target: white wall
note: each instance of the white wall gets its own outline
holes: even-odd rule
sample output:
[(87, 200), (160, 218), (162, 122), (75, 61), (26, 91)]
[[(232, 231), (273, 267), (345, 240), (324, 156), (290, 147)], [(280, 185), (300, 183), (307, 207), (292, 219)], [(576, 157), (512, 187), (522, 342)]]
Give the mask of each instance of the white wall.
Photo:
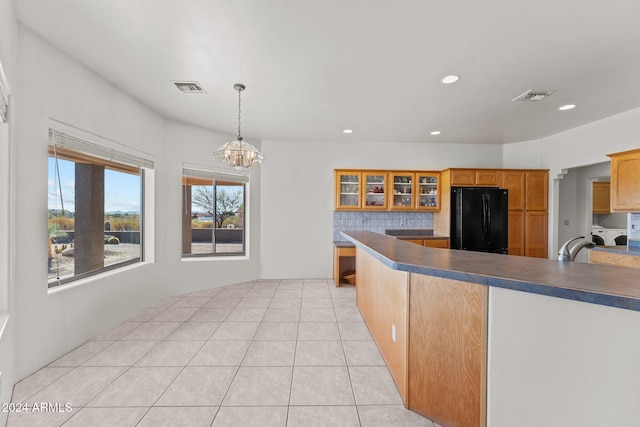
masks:
[(640, 417), (640, 407), (637, 403), (640, 398), (640, 366), (637, 362), (640, 357), (640, 312), (491, 287), (489, 303), (488, 427), (585, 426), (636, 426)]
[[(15, 380), (19, 380), (103, 331), (122, 321), (164, 296), (257, 278), (259, 266), (257, 256), (241, 261), (226, 260), (181, 262), (181, 169), (183, 161), (213, 162), (209, 157), (216, 146), (231, 136), (169, 122), (22, 26), (18, 29), (18, 68), (20, 79), (16, 92), (16, 131), (14, 168), (15, 190), (13, 201), (18, 218), (15, 222), (16, 356)], [(149, 196), (153, 202), (152, 239), (154, 261), (108, 272), (48, 292), (45, 254), (46, 248), (47, 174), (47, 131), (50, 118), (66, 123), (152, 155), (155, 161), (155, 183)], [(255, 178), (257, 197), (251, 199), (251, 217), (259, 217), (259, 172)], [(253, 249), (259, 247), (259, 223), (252, 223), (258, 238), (251, 241)]]
[(514, 167), (550, 168), (549, 203), (549, 256), (554, 258), (558, 248), (558, 238), (557, 234), (559, 217), (559, 190), (558, 179), (563, 176), (563, 171), (571, 168), (595, 164), (609, 161), (608, 154), (634, 149), (640, 147), (640, 128), (637, 124), (640, 120), (640, 108), (623, 113), (539, 140), (505, 145), (503, 149), (503, 164), (505, 168)]
[[(183, 124), (175, 121), (167, 121), (165, 128), (167, 169), (162, 176), (164, 182), (160, 184), (166, 189), (172, 189), (168, 193), (166, 203), (162, 208), (167, 216), (166, 221), (167, 226), (159, 225), (158, 234), (164, 234), (169, 243), (166, 248), (167, 279), (174, 283), (180, 283), (183, 288), (192, 290), (256, 279), (260, 277), (260, 225), (261, 221), (260, 208), (260, 182), (261, 166), (239, 171), (214, 162), (212, 156), (214, 151), (222, 145), (235, 137), (230, 135)], [(231, 258), (225, 257), (214, 260), (202, 258), (193, 258), (181, 261), (181, 226), (175, 226), (181, 224), (182, 195), (181, 188), (182, 169), (183, 163), (228, 173), (250, 175), (250, 182), (247, 187), (248, 216), (245, 218), (248, 238), (247, 245), (248, 257)], [(259, 149), (260, 145), (255, 141), (249, 141)], [(185, 278), (189, 276), (190, 280), (185, 282)]]
[[(559, 182), (559, 219), (557, 231), (557, 239), (560, 244), (568, 240), (580, 235), (578, 224), (577, 211), (577, 205), (578, 201), (577, 194), (577, 182), (578, 174), (576, 169), (570, 169)], [(569, 224), (564, 224), (566, 220)]]
[(262, 191), (261, 219), (262, 223), (261, 274), (262, 278), (290, 278), (313, 277), (329, 278), (332, 274), (332, 215), (334, 204), (333, 169), (438, 170), (450, 167), (502, 167), (502, 147), (498, 145), (460, 145), (417, 143), (354, 143), (333, 141), (328, 142), (264, 141), (262, 146), (266, 161), (261, 167)]
[[(13, 125), (13, 112), (10, 110), (9, 123), (0, 124), (0, 374), (0, 403), (9, 401), (15, 379), (14, 361), (15, 357), (15, 313), (13, 292), (14, 288), (11, 274), (12, 260), (12, 246), (10, 221), (12, 209), (10, 201), (11, 187), (12, 155), (11, 144)], [(12, 0), (0, 0), (0, 63), (7, 81), (9, 91), (12, 92), (16, 83), (16, 59), (15, 55), (17, 34), (17, 29)], [(0, 412), (0, 425), (4, 425), (7, 418), (7, 413)], [(14, 107), (13, 102), (10, 98), (10, 108)]]
[[(14, 201), (18, 218), (15, 222), (16, 292), (16, 321), (17, 329), (16, 356), (17, 380), (29, 374), (126, 317), (131, 315), (151, 300), (164, 293), (158, 286), (163, 283), (154, 265), (149, 264), (132, 267), (126, 272), (85, 280), (83, 286), (71, 286), (66, 289), (49, 294), (47, 290), (47, 274), (40, 254), (46, 253), (47, 169), (48, 119), (52, 118), (151, 154), (155, 157), (157, 171), (164, 168), (162, 151), (163, 123), (159, 117), (94, 74), (23, 27), (19, 27), (18, 40), (18, 67), (20, 79), (16, 94), (16, 137), (14, 167), (15, 187)], [(163, 194), (158, 194), (157, 203), (164, 203)], [(163, 220), (163, 213), (159, 211), (158, 219)]]
[[(590, 236), (592, 223), (592, 186), (595, 179), (610, 175), (610, 162), (606, 162), (593, 165), (568, 169), (558, 183), (558, 223), (557, 236), (558, 244), (561, 245), (568, 240), (581, 236), (585, 236), (587, 240), (591, 240)], [(575, 260), (579, 262), (588, 262), (588, 250), (581, 250)], [(569, 225), (565, 225), (565, 221), (569, 221)], [(626, 218), (624, 214), (620, 214)]]

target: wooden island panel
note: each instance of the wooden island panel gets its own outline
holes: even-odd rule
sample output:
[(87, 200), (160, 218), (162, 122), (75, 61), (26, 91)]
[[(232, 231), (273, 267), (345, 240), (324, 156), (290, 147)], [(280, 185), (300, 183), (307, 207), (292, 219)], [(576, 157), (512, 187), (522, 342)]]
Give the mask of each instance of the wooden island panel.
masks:
[(408, 408), (442, 425), (479, 427), (486, 425), (487, 351), (488, 286), (411, 273), (410, 281), (409, 324), (409, 392)]
[[(408, 391), (408, 303), (409, 273), (391, 269), (380, 262), (363, 249), (357, 247), (356, 254), (357, 288), (356, 298), (357, 305), (387, 365), (404, 402), (407, 403)], [(396, 330), (396, 340), (392, 340), (392, 324)]]
[(640, 268), (640, 257), (633, 255), (627, 255), (620, 253), (600, 251), (601, 250), (591, 250), (589, 257), (590, 263), (597, 264), (606, 264), (629, 267)]

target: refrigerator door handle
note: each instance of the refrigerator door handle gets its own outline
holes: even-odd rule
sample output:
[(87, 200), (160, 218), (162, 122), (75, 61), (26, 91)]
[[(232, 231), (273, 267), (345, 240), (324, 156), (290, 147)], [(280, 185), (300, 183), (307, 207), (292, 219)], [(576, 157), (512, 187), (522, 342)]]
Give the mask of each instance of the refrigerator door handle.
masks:
[(487, 231), (486, 235), (488, 240), (491, 233), (491, 211), (490, 194), (487, 194)]
[(484, 241), (486, 241), (487, 235), (487, 211), (486, 194), (482, 194), (481, 196), (482, 204), (482, 236)]

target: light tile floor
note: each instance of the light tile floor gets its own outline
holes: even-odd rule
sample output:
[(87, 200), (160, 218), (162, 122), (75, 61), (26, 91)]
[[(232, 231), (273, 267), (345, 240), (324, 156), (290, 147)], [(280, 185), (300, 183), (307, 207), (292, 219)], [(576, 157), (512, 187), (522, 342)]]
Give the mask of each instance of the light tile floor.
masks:
[(53, 407), (41, 412), (10, 412), (7, 426), (153, 426), (214, 426), (283, 426), (364, 426), (437, 426), (429, 420), (405, 409), (393, 380), (355, 304), (355, 288), (350, 286), (335, 288), (331, 280), (261, 280), (206, 290), (164, 299), (50, 364), (17, 384), (14, 389), (13, 402), (72, 404), (71, 412)]

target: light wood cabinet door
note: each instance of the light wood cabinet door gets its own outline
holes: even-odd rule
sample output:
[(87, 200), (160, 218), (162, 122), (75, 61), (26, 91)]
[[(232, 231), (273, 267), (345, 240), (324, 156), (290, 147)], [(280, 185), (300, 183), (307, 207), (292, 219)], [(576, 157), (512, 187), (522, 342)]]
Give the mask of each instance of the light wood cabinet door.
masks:
[(415, 244), (422, 246), (423, 244), (423, 240), (407, 239), (402, 239), (403, 241)]
[(465, 169), (450, 169), (451, 177), (451, 186), (470, 186), (474, 185), (481, 186), (499, 186), (499, 170), (487, 170)]
[(592, 201), (592, 208), (593, 214), (610, 214), (610, 182), (593, 182)]
[(390, 203), (389, 209), (394, 210), (413, 210), (415, 207), (415, 174), (412, 172), (389, 172), (389, 184), (391, 192), (389, 196)]
[(363, 192), (362, 209), (371, 210), (386, 210), (388, 206), (388, 198), (387, 194), (388, 190), (387, 173), (386, 171), (367, 171), (362, 173), (362, 183)]
[(609, 155), (611, 158), (611, 212), (640, 212), (640, 150), (633, 150), (631, 151)]
[(449, 240), (447, 239), (427, 239), (423, 240), (423, 242), (424, 247), (441, 248), (449, 248)]
[(419, 210), (436, 211), (440, 209), (440, 204), (439, 200), (440, 196), (440, 172), (416, 172), (415, 178), (416, 182), (416, 209)]
[(548, 171), (527, 171), (525, 174), (525, 201), (526, 199), (525, 209), (529, 211), (546, 211), (548, 204)]
[(548, 258), (547, 251), (547, 213), (539, 211), (527, 211), (525, 214), (525, 256), (543, 258)]
[(362, 207), (361, 201), (362, 187), (362, 173), (359, 171), (350, 171), (336, 170), (334, 175), (335, 181), (335, 210), (356, 210)]
[(524, 256), (525, 252), (525, 211), (509, 211), (508, 216), (508, 254), (511, 255)]
[(499, 186), (499, 170), (476, 170), (476, 185), (483, 186)]
[(525, 210), (525, 171), (518, 171), (506, 170), (501, 172), (500, 188), (508, 189), (508, 210)]
[(455, 186), (476, 185), (476, 177), (475, 170), (469, 169), (453, 169), (450, 171), (451, 181), (451, 186)]

